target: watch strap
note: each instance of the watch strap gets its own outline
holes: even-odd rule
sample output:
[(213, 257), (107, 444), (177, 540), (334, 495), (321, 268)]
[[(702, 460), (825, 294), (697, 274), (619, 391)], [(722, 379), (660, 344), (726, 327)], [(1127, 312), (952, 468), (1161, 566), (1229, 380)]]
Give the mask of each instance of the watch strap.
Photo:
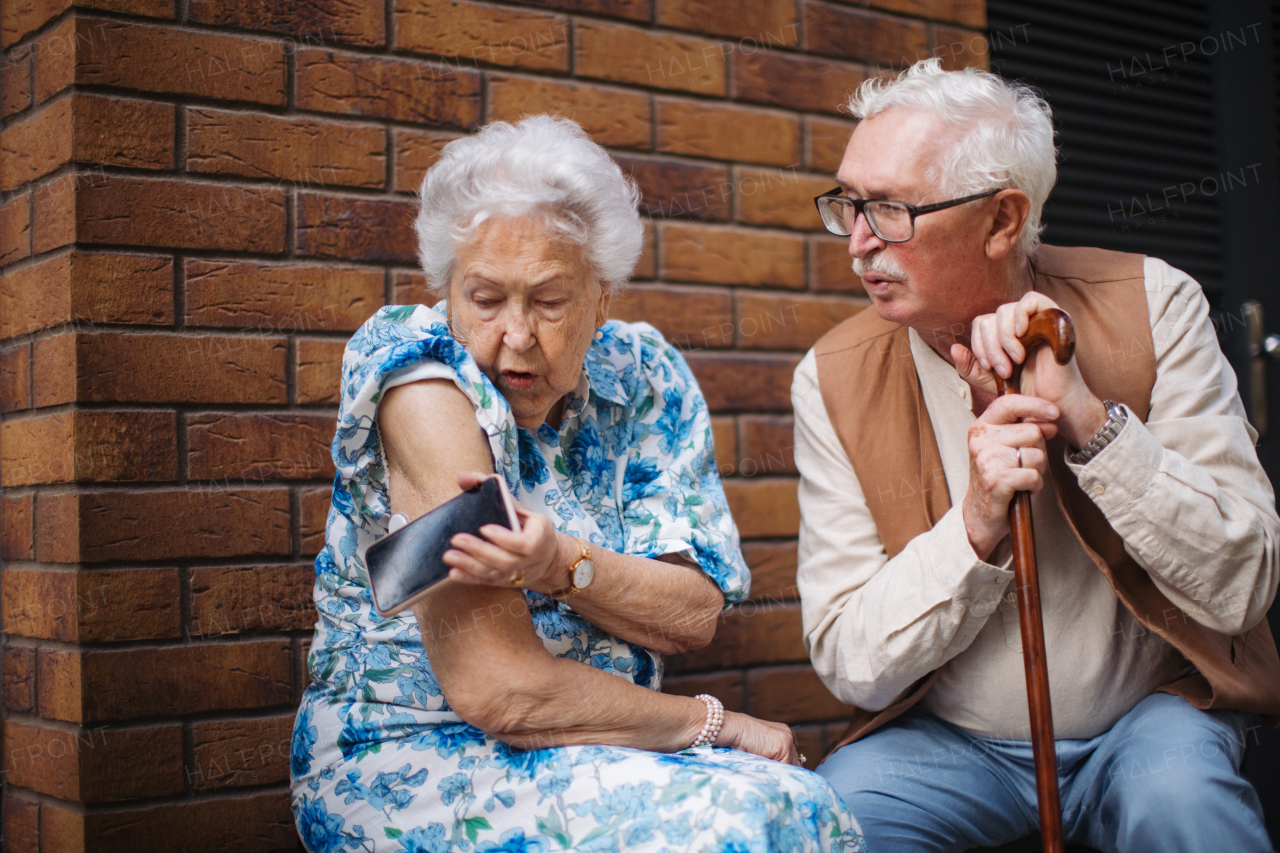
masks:
[(1128, 416), (1127, 410), (1122, 406), (1110, 400), (1102, 401), (1108, 414), (1107, 420), (1099, 430), (1083, 448), (1068, 453), (1067, 457), (1069, 462), (1078, 465), (1085, 465), (1094, 458), (1113, 441), (1127, 422)]
[(581, 563), (591, 559), (591, 553), (589, 547), (583, 543), (581, 539), (573, 537), (580, 550), (580, 555), (569, 568), (569, 586), (549, 593), (553, 598), (572, 597), (583, 591), (575, 584), (577, 569)]

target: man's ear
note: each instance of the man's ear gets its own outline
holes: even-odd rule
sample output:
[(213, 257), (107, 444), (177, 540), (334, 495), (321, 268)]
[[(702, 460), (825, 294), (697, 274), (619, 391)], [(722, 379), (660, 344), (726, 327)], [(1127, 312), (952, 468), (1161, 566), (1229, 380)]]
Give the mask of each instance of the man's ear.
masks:
[(1030, 200), (1023, 191), (1016, 189), (1006, 189), (1000, 191), (995, 197), (997, 205), (984, 246), (987, 256), (994, 261), (1004, 257), (1017, 246), (1019, 235), (1030, 213)]

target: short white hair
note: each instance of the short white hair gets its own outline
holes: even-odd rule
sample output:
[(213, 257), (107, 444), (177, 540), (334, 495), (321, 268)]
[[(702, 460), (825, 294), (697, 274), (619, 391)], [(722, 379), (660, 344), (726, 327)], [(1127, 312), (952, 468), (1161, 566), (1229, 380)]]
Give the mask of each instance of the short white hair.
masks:
[(428, 170), (420, 190), (420, 209), (415, 222), (419, 260), (432, 291), (441, 296), (447, 292), (459, 244), (469, 238), (480, 224), (489, 219), (537, 217), (561, 237), (582, 246), (591, 271), (615, 293), (624, 288), (642, 251), (643, 227), (637, 210), (641, 193), (602, 147), (592, 141), (576, 122), (562, 117), (535, 115), (515, 123), (493, 122), (474, 135), (446, 144), (437, 163)]
[(953, 127), (959, 127), (965, 132), (946, 154), (930, 167), (929, 180), (954, 198), (999, 188), (1018, 188), (1030, 199), (1030, 212), (1019, 236), (1018, 251), (1027, 255), (1036, 249), (1043, 228), (1042, 209), (1056, 181), (1056, 154), (1051, 107), (1029, 87), (1009, 82), (990, 72), (972, 68), (945, 72), (938, 57), (917, 62), (895, 78), (874, 77), (863, 83), (848, 101), (847, 109), (857, 119), (867, 119), (892, 108), (928, 110)]

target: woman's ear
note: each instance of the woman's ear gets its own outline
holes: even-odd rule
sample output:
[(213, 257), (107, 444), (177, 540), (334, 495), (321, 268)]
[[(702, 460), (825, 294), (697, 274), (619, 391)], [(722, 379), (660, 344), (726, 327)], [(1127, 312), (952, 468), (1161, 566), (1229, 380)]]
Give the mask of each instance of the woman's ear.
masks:
[(608, 321), (609, 313), (609, 307), (612, 296), (612, 286), (610, 282), (600, 282), (601, 294), (597, 304), (595, 328), (601, 327)]
[(992, 219), (989, 232), (986, 237), (985, 250), (988, 257), (994, 261), (1004, 257), (1017, 246), (1022, 229), (1029, 216), (1030, 208), (1030, 200), (1023, 191), (1016, 189), (1006, 189), (997, 194), (995, 198), (998, 206)]

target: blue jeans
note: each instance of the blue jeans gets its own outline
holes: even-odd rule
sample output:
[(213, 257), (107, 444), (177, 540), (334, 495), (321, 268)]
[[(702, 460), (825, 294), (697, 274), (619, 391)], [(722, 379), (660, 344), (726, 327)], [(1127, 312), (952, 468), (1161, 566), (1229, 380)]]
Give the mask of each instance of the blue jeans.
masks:
[[(1180, 697), (1159, 693), (1146, 697), (1108, 731), (1090, 740), (1056, 740), (1064, 829), (1067, 840), (1103, 851), (1193, 853), (1272, 851), (1256, 791), (1238, 772), (1246, 743), (1257, 739), (1258, 715), (1229, 711), (1200, 711)], [(817, 770), (843, 798), (859, 822), (871, 853), (902, 851), (954, 851), (997, 846), (1040, 831), (1031, 743), (976, 737), (917, 707), (872, 735), (835, 751)]]

